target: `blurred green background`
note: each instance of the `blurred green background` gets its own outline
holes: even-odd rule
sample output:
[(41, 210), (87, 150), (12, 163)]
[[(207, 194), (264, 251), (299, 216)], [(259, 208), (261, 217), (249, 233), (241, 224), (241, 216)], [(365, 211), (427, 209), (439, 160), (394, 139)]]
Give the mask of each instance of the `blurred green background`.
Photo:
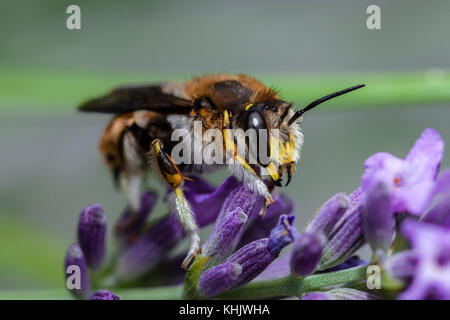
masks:
[[(75, 238), (76, 223), (80, 208), (98, 201), (105, 207), (111, 225), (125, 204), (124, 196), (115, 190), (97, 152), (97, 142), (109, 116), (78, 114), (74, 109), (80, 102), (120, 84), (141, 83), (171, 79), (186, 80), (193, 76), (213, 72), (248, 73), (279, 89), (283, 97), (300, 107), (320, 96), (356, 83), (366, 83), (367, 87), (350, 95), (329, 102), (308, 115), (303, 124), (305, 139), (303, 158), (289, 187), (283, 190), (297, 200), (298, 227), (304, 225), (316, 207), (337, 191), (350, 192), (359, 185), (364, 159), (375, 152), (384, 151), (403, 157), (424, 128), (431, 126), (439, 130), (445, 140), (450, 142), (450, 40), (450, 2), (409, 0), (383, 1), (348, 0), (282, 1), (172, 1), (39, 1), (1, 0), (0, 5), (0, 289), (41, 288), (62, 288), (64, 283), (62, 265), (65, 249)], [(382, 30), (367, 30), (366, 25), (366, 9), (370, 3), (381, 6)], [(66, 30), (66, 7), (77, 3), (81, 8), (82, 30)], [(219, 183), (227, 172), (217, 172), (210, 176), (211, 181)], [(443, 167), (450, 166), (450, 152), (446, 151)], [(158, 215), (165, 212), (164, 205), (158, 204)], [(158, 187), (159, 183), (151, 179), (148, 185)]]

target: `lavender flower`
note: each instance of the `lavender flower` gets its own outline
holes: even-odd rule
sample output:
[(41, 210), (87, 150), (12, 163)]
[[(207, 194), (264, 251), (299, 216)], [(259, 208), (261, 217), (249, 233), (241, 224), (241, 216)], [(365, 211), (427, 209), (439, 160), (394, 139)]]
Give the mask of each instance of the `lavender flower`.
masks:
[(316, 269), (317, 265), (320, 260), (325, 242), (327, 238), (321, 233), (309, 233), (307, 232), (300, 235), (297, 239), (293, 246), (290, 261), (291, 272), (296, 276), (305, 276), (312, 273)]
[(234, 249), (237, 244), (244, 229), (244, 227), (247, 221), (247, 215), (238, 207), (237, 209), (231, 212), (224, 212), (224, 214), (219, 217), (214, 228), (202, 248), (203, 255), (211, 257), (210, 258), (207, 265), (213, 265), (222, 262)]
[(374, 252), (378, 249), (386, 251), (390, 248), (393, 239), (395, 220), (391, 209), (390, 194), (388, 189), (384, 182), (380, 181), (371, 185), (367, 191), (364, 198), (362, 208), (363, 224), (365, 237)]
[(328, 235), (328, 241), (323, 250), (322, 256), (317, 269), (322, 270), (338, 265), (347, 259), (365, 243), (362, 224), (361, 201), (361, 191), (358, 187), (353, 193), (349, 195), (349, 205), (346, 211), (336, 223), (336, 224)]
[(78, 242), (85, 257), (88, 266), (93, 269), (99, 268), (105, 255), (106, 239), (106, 217), (104, 213), (103, 208), (100, 204), (96, 204), (84, 208), (80, 215), (78, 226)]
[(91, 284), (88, 271), (86, 260), (82, 250), (77, 243), (73, 243), (67, 250), (64, 265), (64, 273), (66, 277), (66, 286), (75, 297), (80, 298), (86, 298), (89, 296), (91, 289)]
[(368, 158), (365, 162), (365, 172), (362, 178), (362, 189), (365, 193), (375, 181), (383, 181), (389, 190), (393, 212), (408, 212), (415, 215), (422, 214), (430, 202), (435, 190), (436, 180), (444, 149), (444, 144), (438, 132), (433, 129), (429, 128), (423, 131), (423, 132), (410, 151), (404, 160), (396, 157), (388, 153), (378, 153)]
[[(279, 219), (277, 226), (272, 230), (269, 238), (265, 238), (253, 241), (237, 251), (228, 258), (225, 263), (205, 271), (212, 270), (207, 273), (208, 277), (203, 279), (199, 284), (198, 292), (202, 293), (207, 292), (212, 292), (216, 295), (226, 289), (233, 289), (244, 285), (249, 282), (261, 273), (272, 262), (277, 258), (281, 250), (288, 244), (293, 242), (298, 235), (296, 230), (293, 225), (294, 221), (294, 216), (290, 216), (282, 215)], [(217, 279), (226, 279), (227, 281), (223, 280), (220, 290), (216, 290), (217, 283)], [(236, 266), (232, 269), (229, 266), (230, 263), (234, 265), (239, 265), (242, 271), (237, 275)], [(230, 270), (228, 275), (223, 274), (226, 270)], [(228, 267), (224, 266), (228, 263)]]
[(410, 254), (409, 259), (413, 259), (415, 263), (413, 270), (412, 281), (406, 290), (399, 295), (400, 299), (412, 300), (425, 299), (442, 299), (446, 300), (450, 299), (450, 235), (447, 229), (436, 225), (418, 222), (411, 220), (407, 220), (402, 224), (401, 229), (411, 244), (412, 248), (412, 257)]
[(212, 297), (217, 295), (230, 286), (238, 277), (242, 272), (242, 266), (236, 263), (226, 262), (226, 263), (213, 267), (205, 271), (201, 276), (199, 282), (199, 292), (200, 296), (207, 297)]
[(89, 300), (121, 300), (121, 298), (110, 291), (106, 290), (99, 290), (90, 297)]
[(338, 221), (343, 215), (347, 210), (350, 204), (350, 200), (345, 193), (338, 193), (332, 197), (325, 203), (321, 206), (308, 225), (305, 231), (312, 233), (318, 232), (322, 232), (325, 236), (329, 236), (332, 230)]

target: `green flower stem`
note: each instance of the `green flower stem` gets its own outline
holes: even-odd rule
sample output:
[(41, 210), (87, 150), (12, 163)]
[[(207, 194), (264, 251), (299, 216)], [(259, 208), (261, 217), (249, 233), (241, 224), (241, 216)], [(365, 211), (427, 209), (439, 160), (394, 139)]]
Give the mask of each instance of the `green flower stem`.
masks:
[(366, 279), (366, 266), (359, 266), (344, 270), (308, 276), (306, 277), (296, 278), (292, 276), (288, 276), (283, 278), (253, 282), (239, 289), (221, 294), (218, 298), (229, 299), (256, 299), (273, 297), (292, 296), (299, 296), (306, 292), (315, 290), (334, 285), (350, 282), (358, 281)]

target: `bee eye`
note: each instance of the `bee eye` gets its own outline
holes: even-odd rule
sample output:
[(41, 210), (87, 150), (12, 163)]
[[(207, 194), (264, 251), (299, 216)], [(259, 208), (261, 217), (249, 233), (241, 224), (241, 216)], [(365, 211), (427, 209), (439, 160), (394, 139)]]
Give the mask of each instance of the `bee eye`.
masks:
[(264, 120), (259, 112), (253, 112), (248, 116), (247, 125), (247, 129), (251, 129), (250, 128), (257, 130), (263, 129), (267, 129), (267, 127)]

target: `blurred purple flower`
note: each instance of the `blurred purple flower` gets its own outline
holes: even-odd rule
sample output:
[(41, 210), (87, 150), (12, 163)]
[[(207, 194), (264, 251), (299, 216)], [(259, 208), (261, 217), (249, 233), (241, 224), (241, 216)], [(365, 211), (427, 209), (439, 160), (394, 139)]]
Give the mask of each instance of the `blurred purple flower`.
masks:
[(64, 273), (66, 277), (66, 286), (69, 290), (75, 297), (83, 299), (89, 297), (91, 290), (91, 284), (86, 261), (84, 254), (78, 243), (73, 243), (68, 249), (66, 253), (64, 265)]
[(368, 158), (365, 162), (365, 172), (362, 178), (362, 188), (363, 192), (367, 192), (373, 183), (381, 181), (385, 184), (390, 193), (392, 210), (394, 213), (407, 212), (416, 215), (422, 214), (430, 202), (435, 191), (436, 180), (438, 173), (444, 150), (444, 143), (439, 133), (431, 127), (424, 130), (404, 160), (396, 157), (388, 153), (377, 153)]
[(80, 215), (78, 225), (78, 242), (86, 260), (88, 266), (93, 269), (96, 269), (100, 267), (104, 259), (106, 248), (106, 217), (103, 208), (99, 203), (83, 208)]
[(450, 168), (446, 168), (448, 169), (443, 170), (439, 176), (436, 182), (435, 191), (436, 192), (434, 193), (447, 195), (450, 194)]
[(447, 228), (450, 228), (450, 197), (446, 197), (439, 202), (424, 216), (423, 220), (424, 222), (436, 224)]
[(106, 290), (99, 290), (90, 297), (89, 300), (121, 300), (121, 298), (110, 291)]
[(158, 197), (156, 193), (152, 191), (146, 191), (141, 196), (141, 200), (140, 209), (138, 213), (133, 217), (133, 212), (128, 208), (125, 210), (117, 222), (115, 227), (116, 231), (116, 235), (122, 247), (126, 247), (134, 243), (137, 239), (139, 235), (151, 213), (153, 209), (156, 204)]
[(122, 281), (126, 281), (138, 278), (148, 272), (159, 263), (162, 259), (183, 237), (183, 228), (175, 218), (171, 215), (161, 219), (161, 220), (153, 225), (141, 236), (137, 242), (129, 247), (121, 254), (117, 263), (115, 275)]
[(422, 223), (412, 220), (407, 220), (402, 223), (401, 229), (409, 241), (412, 247), (411, 253), (406, 261), (414, 261), (412, 273), (412, 281), (406, 290), (399, 295), (400, 299), (412, 300), (431, 299), (441, 299), (446, 300), (450, 299), (450, 234), (447, 229), (433, 224), (426, 223)]

